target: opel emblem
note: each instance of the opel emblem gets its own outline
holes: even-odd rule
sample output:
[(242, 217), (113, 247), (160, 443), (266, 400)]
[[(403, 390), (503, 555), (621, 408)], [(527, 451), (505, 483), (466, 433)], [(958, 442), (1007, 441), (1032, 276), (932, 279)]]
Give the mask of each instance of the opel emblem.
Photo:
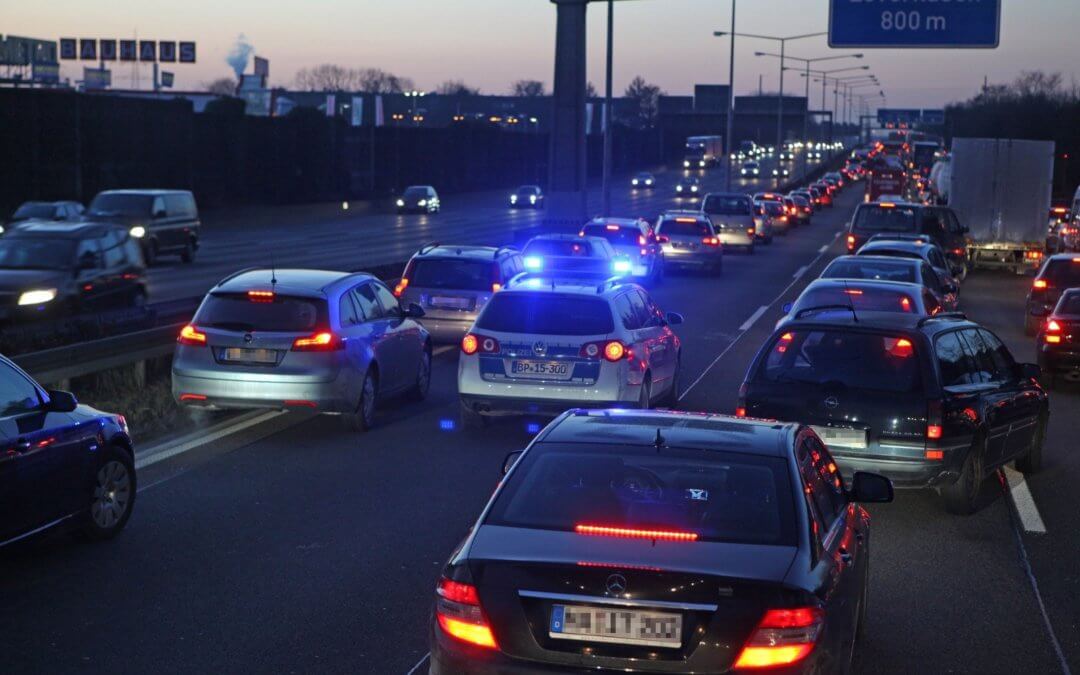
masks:
[(836, 409), (839, 405), (839, 400), (834, 396), (829, 396), (824, 400), (824, 404), (827, 408), (832, 409)]
[(251, 333), (246, 333), (243, 335), (243, 339), (245, 343), (250, 343), (253, 339), (253, 337)]
[(627, 586), (627, 580), (623, 575), (615, 573), (609, 576), (606, 582), (606, 588), (609, 594), (618, 595), (625, 593)]
[(545, 356), (547, 351), (547, 346), (545, 342), (541, 341), (536, 341), (533, 346), (533, 352), (538, 356)]

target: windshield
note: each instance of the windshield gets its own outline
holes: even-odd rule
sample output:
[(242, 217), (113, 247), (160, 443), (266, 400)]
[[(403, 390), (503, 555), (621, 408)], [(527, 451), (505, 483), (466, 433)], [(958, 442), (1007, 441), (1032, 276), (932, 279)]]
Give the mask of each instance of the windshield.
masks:
[(747, 196), (708, 195), (705, 200), (702, 207), (703, 212), (712, 215), (752, 215), (752, 202)]
[(20, 206), (14, 213), (12, 217), (14, 220), (33, 219), (48, 219), (53, 217), (55, 210), (54, 205), (47, 203), (27, 203)]
[(76, 242), (69, 239), (35, 238), (2, 238), (0, 242), (0, 269), (67, 269), (72, 267)]
[(493, 504), (485, 524), (571, 532), (584, 525), (694, 533), (699, 540), (767, 545), (795, 545), (794, 508), (787, 462), (779, 457), (677, 448), (664, 448), (567, 444), (538, 444), (526, 453)]
[(147, 195), (108, 193), (104, 193), (96, 196), (90, 205), (89, 209), (92, 213), (102, 215), (117, 215), (137, 217), (149, 217), (153, 200), (152, 196)]
[(911, 313), (917, 309), (913, 295), (896, 289), (876, 288), (863, 286), (857, 288), (829, 287), (807, 288), (795, 303), (792, 314), (795, 315), (804, 310), (815, 307), (848, 306), (858, 311), (875, 311)]
[(784, 214), (784, 209), (781, 202), (773, 201), (765, 201), (761, 203), (765, 210), (765, 212), (772, 216), (779, 216)]
[(407, 275), (410, 280), (411, 287), (435, 289), (453, 289), (475, 291), (490, 291), (497, 272), (496, 263), (485, 261), (458, 259), (414, 259)]
[(583, 231), (586, 236), (593, 236), (605, 239), (614, 246), (624, 245), (627, 246), (637, 246), (645, 244), (644, 236), (640, 230), (636, 227), (626, 227), (615, 225), (606, 225), (593, 224), (584, 226)]
[(610, 334), (614, 329), (613, 317), (607, 302), (601, 299), (560, 294), (502, 292), (494, 295), (477, 320), (476, 329), (496, 332), (578, 336)]
[(426, 189), (421, 187), (409, 187), (404, 191), (403, 197), (409, 199), (417, 199), (426, 198), (428, 194)]
[(833, 261), (821, 274), (821, 278), (873, 279), (909, 283), (918, 283), (915, 266), (911, 264), (906, 264), (898, 260), (894, 261), (852, 258)]
[(205, 298), (194, 319), (194, 323), (201, 328), (215, 328), (238, 331), (294, 332), (311, 333), (319, 327), (328, 327), (328, 314), (326, 301), (321, 299), (275, 295), (273, 302), (253, 302), (243, 293), (213, 293)]
[(852, 230), (858, 232), (906, 232), (917, 233), (917, 228), (915, 208), (906, 207), (861, 206), (857, 211), (854, 218)]
[(907, 393), (917, 391), (921, 383), (919, 361), (910, 340), (886, 335), (840, 330), (796, 330), (777, 335), (771, 347), (760, 375), (767, 381), (778, 383), (796, 383), (820, 385), (835, 389), (874, 390)]

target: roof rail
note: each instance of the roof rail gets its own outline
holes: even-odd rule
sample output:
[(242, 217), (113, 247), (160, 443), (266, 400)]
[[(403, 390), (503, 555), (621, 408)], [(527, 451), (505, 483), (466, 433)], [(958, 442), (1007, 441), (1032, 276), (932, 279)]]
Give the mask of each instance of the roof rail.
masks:
[(437, 241), (433, 241), (422, 245), (417, 252), (421, 255), (425, 254), (431, 250), (441, 245), (441, 243)]
[(965, 313), (958, 311), (954, 311), (952, 312), (944, 312), (924, 317), (919, 320), (917, 324), (918, 329), (922, 327), (928, 323), (935, 320), (943, 320), (964, 321), (969, 320)]

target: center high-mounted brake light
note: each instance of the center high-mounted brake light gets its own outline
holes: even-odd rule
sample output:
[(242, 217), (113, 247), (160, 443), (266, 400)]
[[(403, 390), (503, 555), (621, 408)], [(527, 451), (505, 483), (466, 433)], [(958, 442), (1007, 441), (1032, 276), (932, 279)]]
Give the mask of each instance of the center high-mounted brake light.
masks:
[(273, 291), (259, 290), (247, 290), (247, 296), (249, 301), (257, 303), (272, 303), (275, 298), (275, 294)]
[(297, 338), (293, 341), (292, 351), (309, 352), (334, 351), (342, 348), (342, 341), (334, 334), (327, 331), (320, 331), (309, 336)]
[(824, 612), (818, 607), (800, 607), (784, 609), (768, 609), (737, 658), (734, 666), (735, 670), (745, 670), (769, 668), (797, 663), (807, 657), (814, 649), (824, 623)]
[(193, 325), (187, 325), (182, 328), (177, 341), (180, 345), (197, 346), (205, 346), (207, 342), (207, 338), (206, 334), (201, 332)]
[(586, 535), (596, 536), (673, 541), (696, 541), (699, 535), (695, 532), (667, 530), (643, 529), (585, 524), (576, 524), (575, 533)]
[(681, 217), (676, 217), (674, 222), (683, 223), (695, 223), (699, 221), (695, 218)]
[(854, 235), (848, 235), (846, 240), (847, 244), (847, 248), (850, 250), (854, 249), (856, 244), (856, 240)]
[(474, 585), (455, 581), (442, 576), (437, 587), (436, 617), (440, 628), (450, 636), (458, 640), (477, 646), (490, 649), (497, 649), (497, 644), (482, 609), (477, 591)]
[(845, 289), (843, 292), (844, 294), (858, 296), (863, 295), (863, 291), (859, 289)]

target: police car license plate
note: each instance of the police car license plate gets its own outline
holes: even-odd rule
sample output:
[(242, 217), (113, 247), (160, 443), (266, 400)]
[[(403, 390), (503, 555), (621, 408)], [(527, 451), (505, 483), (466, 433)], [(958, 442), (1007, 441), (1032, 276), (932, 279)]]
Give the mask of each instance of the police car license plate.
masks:
[(835, 447), (854, 448), (865, 449), (867, 446), (867, 430), (850, 428), (812, 426), (813, 429), (825, 444), (829, 448)]
[(682, 616), (677, 614), (625, 608), (607, 608), (566, 605), (553, 605), (548, 635), (553, 638), (647, 646), (677, 648), (681, 646)]
[(572, 363), (553, 361), (513, 360), (511, 364), (511, 376), (520, 378), (533, 379), (566, 380), (571, 379), (573, 372), (573, 367)]

